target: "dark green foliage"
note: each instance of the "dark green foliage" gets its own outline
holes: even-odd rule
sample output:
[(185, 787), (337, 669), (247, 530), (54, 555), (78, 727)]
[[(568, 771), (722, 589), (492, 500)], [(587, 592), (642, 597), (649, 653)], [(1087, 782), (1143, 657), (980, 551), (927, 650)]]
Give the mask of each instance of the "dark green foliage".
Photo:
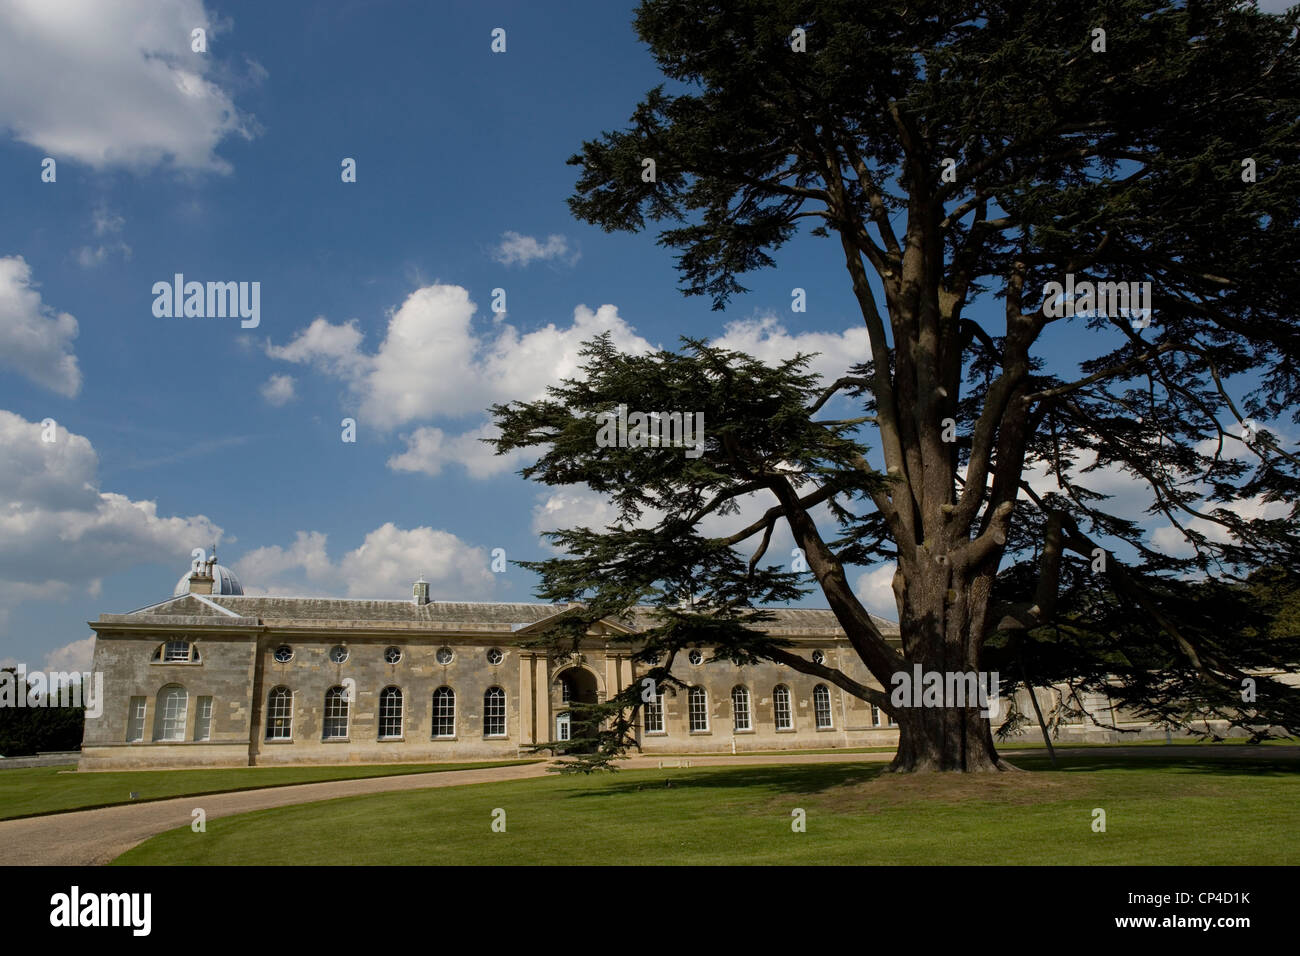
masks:
[[(1297, 655), (1287, 634), (1267, 640), (1252, 614), (1196, 619), (1189, 611), (1229, 608), (1252, 570), (1300, 567), (1300, 459), (1282, 430), (1300, 421), (1300, 268), (1300, 9), (1269, 17), (1240, 2), (836, 0), (644, 0), (634, 24), (667, 79), (636, 106), (627, 127), (586, 142), (570, 162), (580, 168), (572, 213), (609, 231), (661, 227), (659, 242), (677, 253), (683, 291), (722, 306), (804, 226), (827, 240), (827, 260), (843, 266), (870, 338), (871, 356), (847, 356), (838, 382), (814, 383), (800, 359), (775, 368), (689, 340), (683, 353), (619, 356), (607, 339), (593, 344), (583, 382), (569, 382), (545, 401), (497, 408), (502, 450), (540, 448), (544, 457), (524, 474), (549, 484), (586, 484), (614, 500), (622, 520), (615, 528), (569, 530), (554, 539), (570, 556), (536, 563), (546, 596), (586, 603), (571, 627), (648, 602), (680, 615), (654, 639), (669, 654), (708, 634), (725, 656), (755, 654), (822, 677), (878, 705), (880, 696), (753, 635), (761, 606), (794, 597), (800, 581), (762, 561), (773, 521), (786, 522), (855, 650), (882, 685), (898, 668), (977, 669), (988, 647), (1014, 648), (1040, 677), (1116, 667), (1134, 703), (1185, 726), (1228, 706), (1246, 668), (1294, 668)], [(705, 410), (709, 443), (703, 456), (594, 447), (594, 414), (622, 402), (639, 409)], [(987, 769), (997, 764), (987, 729), (969, 712), (931, 716), (901, 711), (899, 768)], [(1151, 282), (1154, 324), (1135, 327), (1124, 314), (1053, 317), (1041, 290), (1070, 274), (1078, 281)], [(846, 567), (895, 560), (902, 654), (889, 647), (847, 583)], [(1150, 493), (1150, 511), (1190, 543), (1174, 555), (1153, 547), (1142, 525), (1115, 514), (1097, 469), (1118, 473)], [(713, 520), (749, 491), (772, 496), (773, 510), (749, 528), (717, 533)], [(1293, 693), (1272, 685), (1256, 705), (1260, 718), (1300, 730)], [(827, 424), (821, 409), (834, 394), (861, 401), (861, 415)], [(828, 542), (809, 512), (824, 504), (839, 527)], [(1057, 323), (1074, 325), (1070, 356), (1053, 354)], [(627, 727), (614, 719), (600, 750), (616, 750)], [(1086, 619), (1097, 639), (1059, 638)], [(757, 540), (752, 559), (729, 555), (730, 546)], [(1028, 481), (1035, 468), (1056, 485), (1048, 493)], [(968, 314), (979, 298), (998, 300), (997, 310)], [(791, 50), (793, 29), (806, 31), (807, 52)], [(643, 180), (643, 158), (656, 160), (656, 181)], [(1213, 579), (1191, 600), (1188, 579)], [(633, 688), (605, 712), (635, 704)], [(1248, 418), (1276, 427), (1242, 430)]]
[[(85, 711), (84, 707), (42, 707), (0, 707), (0, 755), (8, 757), (33, 755), (39, 752), (79, 750), (81, 745)], [(2, 668), (10, 673), (17, 673), (13, 668)]]

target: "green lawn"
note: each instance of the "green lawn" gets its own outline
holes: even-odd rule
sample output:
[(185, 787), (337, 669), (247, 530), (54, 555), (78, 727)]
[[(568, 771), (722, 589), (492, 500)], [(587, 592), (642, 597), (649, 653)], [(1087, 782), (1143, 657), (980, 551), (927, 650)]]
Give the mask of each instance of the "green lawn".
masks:
[[(1096, 743), (1052, 740), (1055, 750), (1082, 748), (1106, 748), (1140, 746), (1163, 747), (1171, 745), (1192, 746), (1246, 745), (1250, 738), (1240, 737), (1214, 741), (1191, 738), (1175, 738), (1168, 742), (1162, 739), (1152, 739), (1125, 741), (1114, 743)], [(739, 755), (778, 755), (794, 753), (811, 754), (837, 754), (892, 753), (896, 751), (896, 746), (831, 748), (797, 750), (741, 751)], [(1046, 750), (1041, 735), (1016, 742), (996, 742), (997, 751), (1020, 750)], [(661, 756), (674, 758), (710, 755), (730, 755), (730, 749), (710, 752), (671, 752), (646, 754), (651, 757)], [(1258, 746), (1296, 746), (1297, 740), (1289, 737), (1258, 742)]]
[[(184, 828), (159, 835), (118, 858), (118, 864), (1017, 864), (1300, 864), (1300, 760), (1106, 756), (1104, 752), (1071, 750), (1053, 772), (1044, 757), (1016, 757), (1026, 772), (962, 778), (882, 775), (883, 765), (821, 764), (635, 771), (588, 777), (568, 776), (347, 798), (210, 820), (203, 835)], [(792, 833), (792, 809), (806, 811), (806, 833)], [(1106, 833), (1092, 832), (1093, 808), (1106, 810)], [(491, 832), (492, 812), (505, 809), (507, 832)]]
[[(305, 783), (532, 763), (536, 760), (513, 760), (491, 763), (449, 763), (410, 765), (363, 765), (300, 767), (284, 767), (76, 773), (71, 766), (0, 770), (0, 819), (6, 819), (176, 797)], [(135, 802), (129, 797), (132, 791), (139, 793)]]

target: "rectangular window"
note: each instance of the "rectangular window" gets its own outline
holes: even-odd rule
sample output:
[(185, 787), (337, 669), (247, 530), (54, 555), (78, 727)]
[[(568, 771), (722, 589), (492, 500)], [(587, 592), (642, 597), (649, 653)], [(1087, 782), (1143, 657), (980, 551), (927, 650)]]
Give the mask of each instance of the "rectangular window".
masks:
[(878, 707), (875, 705), (871, 705), (874, 726), (879, 727), (894, 726), (894, 721)]
[(817, 729), (829, 729), (833, 727), (830, 694), (827, 688), (819, 685), (814, 691), (815, 719)]
[(735, 731), (748, 731), (752, 730), (751, 723), (749, 700), (749, 692), (742, 688), (738, 688), (732, 692), (734, 723)]
[(292, 740), (292, 709), (293, 701), (292, 692), (285, 688), (276, 688), (271, 693), (268, 699), (268, 708), (266, 740)]
[(187, 662), (191, 659), (190, 650), (190, 643), (182, 641), (172, 641), (166, 643), (164, 650), (163, 659), (164, 662)]
[(779, 730), (788, 730), (793, 728), (793, 723), (790, 702), (790, 695), (788, 689), (783, 686), (779, 686), (775, 689), (774, 698), (774, 706), (775, 728)]
[(485, 696), (484, 705), (484, 736), (506, 736), (506, 700), (504, 691), (497, 688), (490, 690)]
[(146, 703), (146, 697), (130, 697), (128, 712), (128, 720), (126, 742), (141, 742), (144, 738)]
[(434, 694), (433, 701), (433, 731), (435, 737), (450, 738), (455, 737), (455, 696), (449, 689)]
[(347, 739), (349, 728), (349, 703), (346, 691), (342, 688), (334, 688), (326, 695), (323, 729), (323, 738), (327, 740)]
[(689, 731), (694, 732), (708, 732), (708, 709), (706, 692), (701, 688), (691, 688), (689, 696), (688, 710), (689, 722)]
[(168, 741), (183, 741), (187, 715), (188, 695), (184, 688), (174, 687), (164, 690), (159, 708), (159, 718), (155, 736), (155, 740)]
[(195, 733), (195, 741), (203, 741), (210, 740), (213, 709), (213, 698), (209, 696), (198, 697), (197, 703)]
[(654, 701), (646, 703), (643, 709), (644, 729), (646, 733), (664, 733), (664, 696), (662, 692), (657, 692)]
[(379, 739), (400, 739), (403, 734), (403, 700), (401, 691), (396, 688), (386, 688), (381, 695), (379, 714)]

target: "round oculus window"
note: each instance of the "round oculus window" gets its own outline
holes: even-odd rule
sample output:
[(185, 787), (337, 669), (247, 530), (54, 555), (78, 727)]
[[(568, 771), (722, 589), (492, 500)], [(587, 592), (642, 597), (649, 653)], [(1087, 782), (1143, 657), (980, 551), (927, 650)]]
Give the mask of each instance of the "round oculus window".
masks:
[(501, 663), (503, 659), (503, 652), (497, 648), (492, 648), (487, 653), (486, 658), (490, 665), (497, 665)]
[(812, 654), (812, 661), (819, 665), (823, 664), (825, 660), (825, 654), (820, 650), (815, 650)]
[(395, 664), (401, 661), (402, 657), (402, 651), (398, 648), (394, 646), (390, 646), (384, 650), (384, 659), (387, 664)]
[(436, 659), (439, 664), (446, 665), (450, 663), (454, 657), (452, 650), (448, 647), (441, 647), (436, 653)]
[(703, 653), (698, 649), (692, 649), (688, 655), (689, 662), (693, 665), (700, 665), (703, 661)]
[(329, 657), (332, 662), (338, 664), (344, 663), (349, 658), (349, 651), (344, 647), (340, 645), (332, 648), (329, 653)]
[(287, 663), (291, 661), (294, 655), (291, 647), (287, 645), (281, 645), (274, 650), (274, 660), (280, 663)]

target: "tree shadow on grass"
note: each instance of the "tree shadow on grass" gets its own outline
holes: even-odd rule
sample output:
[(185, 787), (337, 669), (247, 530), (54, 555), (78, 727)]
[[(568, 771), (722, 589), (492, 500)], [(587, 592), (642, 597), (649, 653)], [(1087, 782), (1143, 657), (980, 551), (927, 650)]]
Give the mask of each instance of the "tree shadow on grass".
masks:
[(1095, 752), (1080, 755), (1061, 751), (1058, 755), (1055, 769), (1046, 756), (1023, 756), (1012, 753), (1004, 755), (1020, 769), (1034, 772), (1057, 771), (1071, 773), (1111, 770), (1146, 771), (1170, 771), (1208, 773), (1225, 776), (1251, 776), (1300, 777), (1300, 761), (1292, 759), (1272, 759), (1265, 757), (1240, 758), (1227, 756), (1171, 754), (1133, 755), (1112, 755)]
[(761, 789), (784, 794), (815, 794), (839, 787), (861, 783), (874, 779), (882, 773), (886, 765), (833, 765), (804, 764), (798, 765), (764, 766), (737, 768), (702, 768), (695, 770), (676, 771), (660, 776), (661, 771), (620, 771), (618, 782), (606, 786), (568, 790), (567, 796), (581, 798), (672, 790), (684, 791)]
[(1259, 758), (1247, 759), (1209, 755), (1162, 754), (1137, 756), (1091, 752), (1087, 754), (1060, 754), (1055, 769), (1046, 756), (1012, 755), (1016, 767), (1029, 773), (889, 775), (886, 764), (800, 764), (735, 768), (711, 767), (677, 771), (621, 771), (617, 778), (598, 781), (596, 786), (565, 789), (565, 797), (580, 799), (677, 791), (684, 796), (693, 793), (756, 790), (775, 798), (792, 795), (824, 795), (836, 800), (856, 800), (866, 793), (884, 805), (924, 797), (950, 800), (987, 799), (1002, 802), (1036, 802), (1068, 795), (1069, 785), (1062, 775), (1109, 770), (1209, 774), (1224, 777), (1300, 778), (1300, 761)]

